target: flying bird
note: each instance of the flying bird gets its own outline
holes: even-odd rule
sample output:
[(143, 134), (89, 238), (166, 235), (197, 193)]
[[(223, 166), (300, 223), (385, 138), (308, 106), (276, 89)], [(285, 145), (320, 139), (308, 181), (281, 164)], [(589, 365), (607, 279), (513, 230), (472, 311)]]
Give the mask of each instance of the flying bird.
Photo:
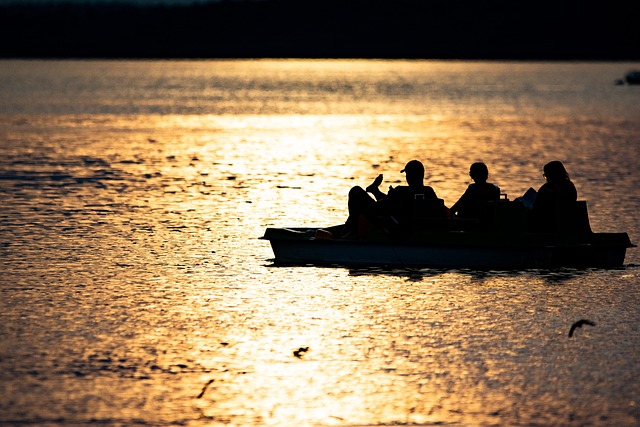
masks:
[(303, 354), (307, 352), (309, 349), (309, 347), (300, 347), (299, 349), (294, 351), (293, 353), (295, 357), (300, 358), (302, 358)]
[(581, 319), (573, 324), (570, 329), (568, 336), (572, 337), (574, 332), (576, 328), (579, 328), (585, 325), (595, 326), (595, 323), (589, 320), (585, 319)]

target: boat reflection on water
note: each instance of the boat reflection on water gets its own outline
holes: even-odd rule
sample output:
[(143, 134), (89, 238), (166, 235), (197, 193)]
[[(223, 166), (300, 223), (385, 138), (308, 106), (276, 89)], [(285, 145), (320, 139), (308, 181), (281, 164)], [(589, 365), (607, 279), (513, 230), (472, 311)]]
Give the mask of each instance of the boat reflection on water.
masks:
[[(500, 278), (509, 278), (516, 279), (521, 277), (538, 278), (548, 283), (558, 284), (585, 276), (601, 269), (595, 267), (585, 268), (569, 267), (514, 269), (497, 269), (426, 267), (405, 267), (371, 266), (351, 267), (338, 264), (330, 265), (318, 265), (306, 264), (315, 268), (326, 268), (330, 270), (336, 268), (345, 268), (348, 272), (348, 276), (355, 278), (371, 276), (376, 277), (387, 276), (385, 277), (403, 279), (407, 282), (421, 282), (429, 278), (436, 278), (447, 275), (469, 278), (473, 281), (482, 281)], [(299, 267), (302, 265), (294, 263), (290, 264), (276, 262), (275, 258), (271, 259), (271, 263), (265, 266), (269, 268)], [(618, 268), (622, 270), (636, 265), (630, 264)], [(614, 271), (616, 268), (609, 269)]]
[(437, 277), (447, 274), (458, 275), (462, 277), (468, 277), (475, 281), (479, 281), (490, 280), (496, 278), (517, 278), (524, 275), (528, 277), (538, 277), (549, 283), (559, 283), (586, 276), (591, 269), (563, 267), (554, 269), (534, 269), (512, 270), (490, 270), (459, 268), (396, 268), (374, 267), (362, 267), (360, 268), (348, 268), (349, 276), (355, 277), (368, 276), (378, 276), (383, 275), (391, 277), (404, 278), (409, 282), (420, 282), (427, 278)]

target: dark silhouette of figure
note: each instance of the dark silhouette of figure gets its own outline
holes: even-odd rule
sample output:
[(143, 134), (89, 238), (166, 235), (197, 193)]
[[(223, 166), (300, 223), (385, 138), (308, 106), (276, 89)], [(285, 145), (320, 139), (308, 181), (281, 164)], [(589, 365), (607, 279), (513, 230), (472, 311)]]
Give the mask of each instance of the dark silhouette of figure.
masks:
[[(379, 175), (369, 187), (365, 190), (358, 186), (353, 187), (350, 191), (348, 204), (349, 214), (344, 230), (347, 237), (364, 237), (368, 231), (376, 226), (380, 226), (396, 234), (411, 224), (414, 214), (415, 201), (439, 200), (434, 190), (429, 186), (424, 186), (424, 165), (417, 160), (410, 160), (401, 172), (406, 174), (407, 186), (390, 187), (389, 191), (386, 195), (379, 189), (383, 176)], [(370, 197), (367, 192), (371, 193), (375, 198)]]
[(545, 204), (557, 201), (577, 201), (577, 191), (561, 161), (553, 161), (546, 164), (543, 169), (543, 175), (547, 182), (540, 187), (537, 194), (536, 200), (534, 204), (534, 208), (544, 206)]
[(564, 166), (561, 161), (553, 161), (546, 164), (543, 169), (543, 175), (547, 182), (539, 188), (533, 207), (533, 211), (534, 225), (538, 231), (556, 231), (555, 218), (559, 202), (573, 202), (577, 201), (577, 191)]
[(480, 219), (483, 207), (486, 202), (491, 201), (499, 200), (500, 196), (500, 188), (493, 184), (487, 182), (489, 173), (486, 165), (481, 162), (476, 162), (471, 165), (469, 174), (475, 183), (470, 184), (464, 193), (456, 203), (451, 208), (451, 214), (464, 219)]
[(309, 347), (301, 347), (297, 350), (293, 351), (294, 356), (298, 358), (302, 358), (305, 353), (309, 351)]
[(581, 319), (573, 324), (570, 329), (568, 336), (571, 337), (573, 336), (575, 330), (585, 325), (595, 326), (595, 323), (589, 320), (585, 319)]

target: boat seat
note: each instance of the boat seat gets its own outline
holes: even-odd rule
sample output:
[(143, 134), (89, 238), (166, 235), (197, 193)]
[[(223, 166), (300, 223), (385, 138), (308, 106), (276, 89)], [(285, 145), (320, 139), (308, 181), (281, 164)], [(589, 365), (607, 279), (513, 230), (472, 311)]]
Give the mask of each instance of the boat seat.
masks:
[(520, 202), (505, 200), (499, 200), (486, 202), (482, 210), (479, 229), (483, 231), (488, 231), (505, 233), (524, 232), (528, 232), (528, 210)]
[(564, 234), (590, 234), (592, 232), (588, 215), (587, 205), (586, 201), (572, 201), (570, 202), (565, 201), (561, 202), (556, 202), (554, 208), (554, 214), (552, 226), (554, 230)]
[(449, 228), (449, 221), (448, 212), (443, 199), (425, 199), (423, 195), (418, 194), (413, 202), (412, 228), (420, 230), (441, 231), (447, 231)]
[(542, 208), (534, 208), (531, 212), (531, 231), (542, 233), (558, 233), (568, 235), (573, 235), (588, 234), (592, 233), (589, 221), (586, 201), (559, 201), (548, 207)]

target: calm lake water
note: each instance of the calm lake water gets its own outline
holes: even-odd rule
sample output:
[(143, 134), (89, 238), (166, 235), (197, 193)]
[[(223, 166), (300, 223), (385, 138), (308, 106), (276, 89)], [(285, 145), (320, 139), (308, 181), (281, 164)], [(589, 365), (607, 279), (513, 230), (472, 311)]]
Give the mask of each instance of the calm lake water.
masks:
[[(636, 426), (640, 423), (640, 250), (628, 250), (624, 268), (612, 270), (501, 271), (274, 267), (269, 243), (259, 239), (267, 226), (327, 226), (342, 223), (347, 216), (347, 194), (351, 185), (365, 185), (382, 172), (385, 186), (402, 183), (401, 166), (414, 157), (426, 164), (428, 182), (450, 207), (468, 186), (468, 165), (481, 159), (490, 167), (491, 179), (512, 199), (543, 183), (542, 164), (555, 159), (564, 161), (583, 201), (587, 199), (594, 231), (626, 231), (634, 243), (640, 242), (637, 215), (640, 209), (640, 88), (613, 84), (637, 63), (587, 63), (382, 61), (58, 61), (0, 61), (0, 425), (89, 426), (229, 426), (493, 425)], [(596, 322), (567, 337), (571, 324), (582, 318)], [(301, 347), (309, 348), (300, 359), (292, 353)]]

